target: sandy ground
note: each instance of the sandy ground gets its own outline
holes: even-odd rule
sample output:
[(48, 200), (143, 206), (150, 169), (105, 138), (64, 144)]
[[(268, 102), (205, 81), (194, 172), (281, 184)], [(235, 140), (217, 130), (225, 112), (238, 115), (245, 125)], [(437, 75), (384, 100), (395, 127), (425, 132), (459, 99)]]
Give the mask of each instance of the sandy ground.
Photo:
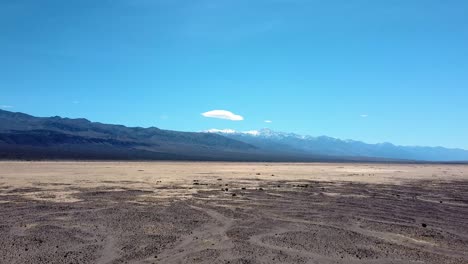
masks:
[(244, 163), (202, 163), (162, 162), (140, 163), (112, 162), (0, 162), (0, 263), (326, 263), (435, 263), (468, 263), (468, 166), (456, 165), (331, 164)]

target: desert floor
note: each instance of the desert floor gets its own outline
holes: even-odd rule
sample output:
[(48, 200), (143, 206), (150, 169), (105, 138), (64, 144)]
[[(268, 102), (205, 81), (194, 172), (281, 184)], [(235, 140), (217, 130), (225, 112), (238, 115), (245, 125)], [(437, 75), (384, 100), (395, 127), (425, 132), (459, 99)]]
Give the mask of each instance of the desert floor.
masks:
[(304, 164), (271, 163), (139, 162), (0, 162), (0, 263), (340, 263), (468, 263), (468, 165), (331, 164), (318, 163)]

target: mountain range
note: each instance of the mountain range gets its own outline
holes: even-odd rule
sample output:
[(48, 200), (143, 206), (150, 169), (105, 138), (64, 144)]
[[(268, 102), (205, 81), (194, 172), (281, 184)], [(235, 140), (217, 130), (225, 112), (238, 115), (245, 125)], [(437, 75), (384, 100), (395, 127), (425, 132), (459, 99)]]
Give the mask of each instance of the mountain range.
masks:
[(298, 153), (335, 156), (367, 157), (425, 161), (468, 161), (468, 151), (463, 149), (453, 149), (440, 147), (398, 146), (390, 143), (368, 144), (360, 141), (350, 140), (343, 140), (326, 136), (307, 136), (290, 133), (278, 132), (267, 129), (244, 131), (237, 131), (229, 129), (211, 129), (204, 132), (206, 132), (218, 134), (262, 148), (272, 151), (284, 151)]
[(320, 137), (302, 136), (296, 134), (277, 132), (267, 129), (238, 132), (231, 130), (211, 130), (200, 132), (185, 132), (165, 130), (154, 127), (146, 128), (98, 123), (82, 118), (74, 119), (58, 117), (35, 117), (27, 114), (0, 110), (0, 159), (20, 159), (24, 160), (53, 159), (94, 160), (193, 160), (210, 161), (214, 160), (227, 161), (296, 161), (300, 162), (315, 161), (455, 161), (468, 160), (468, 151), (459, 149), (396, 146), (388, 143), (380, 144), (367, 144), (359, 141), (341, 140), (324, 136)]

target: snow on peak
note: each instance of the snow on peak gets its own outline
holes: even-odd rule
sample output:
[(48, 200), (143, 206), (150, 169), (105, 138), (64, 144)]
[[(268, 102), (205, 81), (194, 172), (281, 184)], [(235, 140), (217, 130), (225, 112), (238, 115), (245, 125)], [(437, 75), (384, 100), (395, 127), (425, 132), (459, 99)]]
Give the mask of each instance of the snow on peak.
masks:
[(241, 131), (237, 131), (232, 129), (209, 129), (202, 132), (210, 133), (227, 134), (242, 134), (254, 136), (258, 136), (262, 133), (260, 131), (256, 130)]
[(252, 130), (248, 131), (244, 131), (240, 133), (245, 134), (246, 134), (254, 136), (259, 136), (261, 134), (260, 131), (256, 130)]
[(218, 133), (229, 134), (233, 134), (238, 133), (235, 130), (231, 129), (209, 129), (202, 132), (211, 133)]
[[(264, 128), (259, 130), (237, 131), (232, 129), (209, 129), (202, 132), (222, 134), (241, 135), (247, 136), (267, 138), (274, 139), (289, 139), (293, 138), (303, 140), (312, 140), (317, 141), (315, 140), (328, 141), (342, 141), (336, 138), (325, 136), (320, 136), (316, 137), (307, 135), (301, 135), (293, 133), (281, 132), (274, 131), (268, 128)], [(352, 142), (347, 142), (350, 143)]]
[(205, 130), (204, 132), (210, 133), (227, 134), (234, 134), (243, 135), (265, 137), (278, 137), (276, 138), (285, 137), (298, 137), (300, 136), (292, 133), (290, 133), (276, 132), (272, 130), (267, 128), (265, 128), (258, 130), (238, 131), (231, 129), (213, 129)]

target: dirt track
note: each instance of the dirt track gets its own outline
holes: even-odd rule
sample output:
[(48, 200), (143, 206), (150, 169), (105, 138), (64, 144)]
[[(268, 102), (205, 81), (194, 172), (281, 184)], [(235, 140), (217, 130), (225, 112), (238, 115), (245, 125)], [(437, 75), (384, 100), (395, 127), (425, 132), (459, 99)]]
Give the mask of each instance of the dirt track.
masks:
[(194, 163), (42, 162), (0, 162), (0, 263), (339, 263), (468, 263), (468, 166), (454, 165), (315, 164), (213, 163)]

